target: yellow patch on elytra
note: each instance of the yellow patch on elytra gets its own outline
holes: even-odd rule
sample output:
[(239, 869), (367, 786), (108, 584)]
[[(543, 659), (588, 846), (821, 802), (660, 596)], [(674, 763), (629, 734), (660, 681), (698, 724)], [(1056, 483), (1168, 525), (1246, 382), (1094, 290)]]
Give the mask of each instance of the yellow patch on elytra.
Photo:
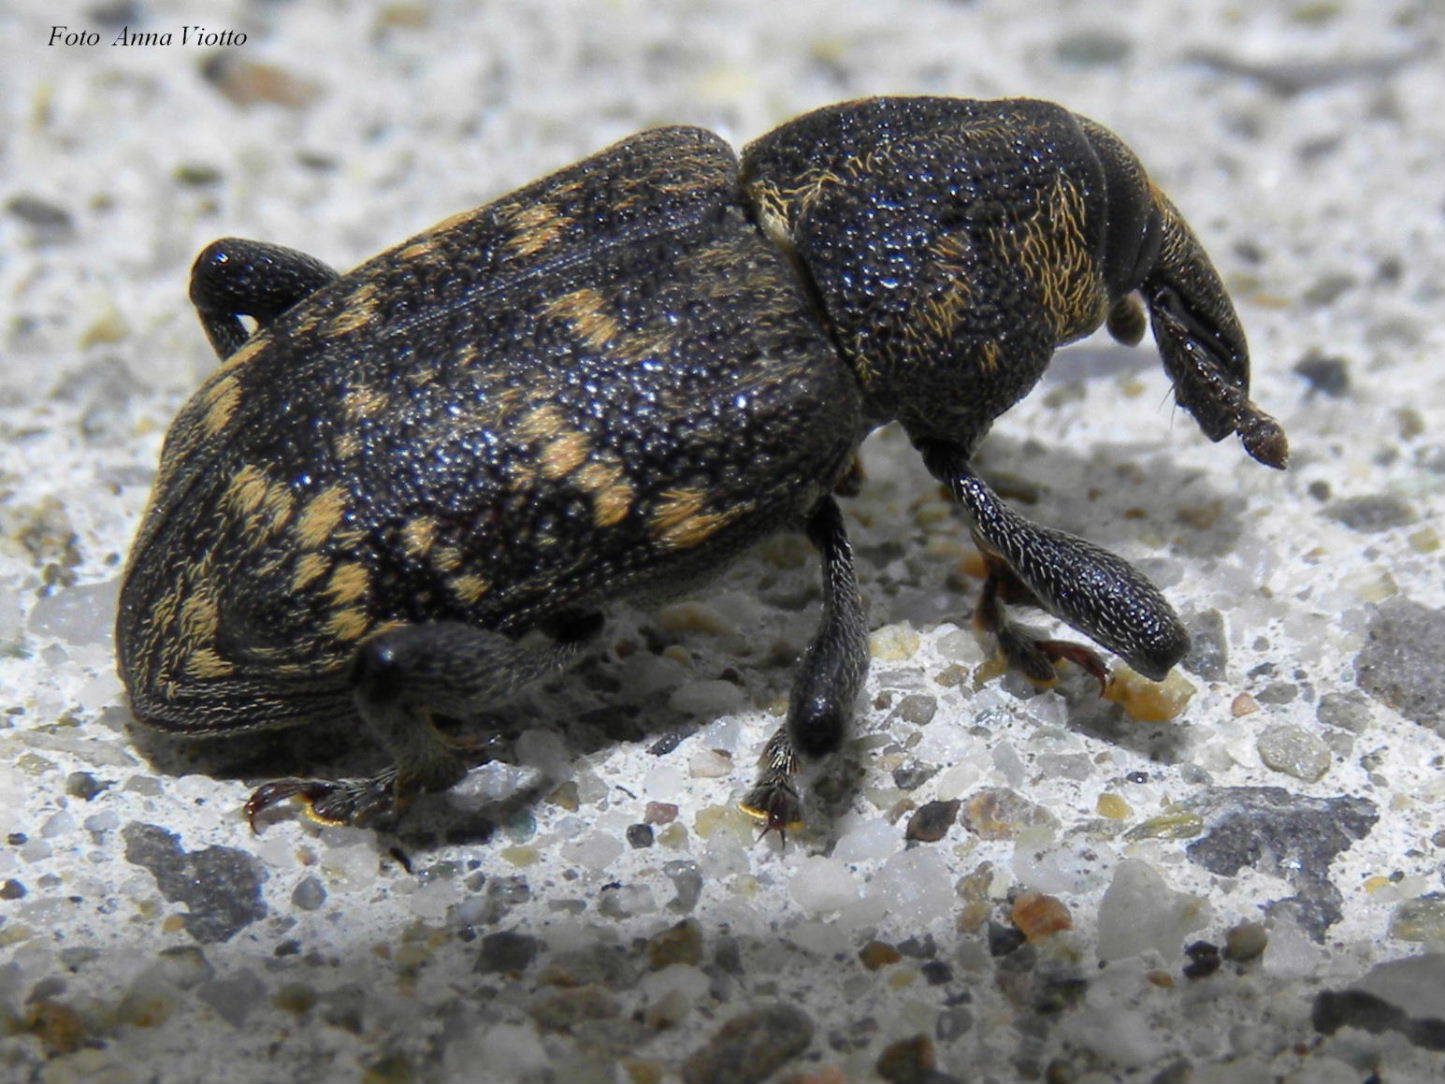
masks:
[(667, 329), (647, 330), (639, 329), (630, 332), (615, 343), (612, 353), (621, 359), (629, 361), (660, 360), (670, 357), (678, 345), (678, 335)]
[(355, 421), (373, 417), (385, 411), (388, 405), (388, 396), (384, 391), (365, 384), (358, 384), (347, 388), (342, 397), (342, 407), (349, 421)]
[(269, 484), (259, 512), (263, 522), (256, 528), (267, 537), (286, 525), (294, 511), (295, 499), (288, 485), (284, 481), (276, 480)]
[(333, 451), (336, 458), (343, 460), (353, 459), (361, 453), (362, 445), (360, 434), (353, 429), (344, 429), (333, 439)]
[(401, 531), (402, 544), (407, 554), (414, 559), (420, 559), (426, 556), (434, 544), (438, 525), (434, 518), (426, 516), (418, 516), (406, 522)]
[(229, 372), (245, 364), (271, 344), (271, 338), (269, 333), (265, 331), (258, 331), (252, 337), (233, 353), (224, 359), (216, 374)]
[(740, 514), (741, 509), (733, 509), (723, 513), (706, 513), (691, 516), (672, 525), (657, 534), (657, 542), (668, 549), (685, 549), (695, 547)]
[(701, 510), (708, 496), (702, 491), (695, 489), (665, 491), (662, 500), (654, 507), (649, 518), (649, 530), (661, 546), (671, 549), (686, 549), (696, 546), (743, 512), (743, 506), (736, 506), (724, 512), (705, 513)]
[(376, 314), (378, 291), (374, 283), (365, 283), (349, 296), (344, 307), (328, 324), (324, 333), (328, 337), (336, 337), (350, 333), (365, 325)]
[(565, 322), (585, 347), (594, 350), (603, 348), (618, 335), (620, 328), (618, 321), (608, 310), (608, 301), (595, 289), (584, 287), (558, 296), (544, 306), (547, 317)]
[(330, 566), (330, 559), (322, 554), (314, 552), (309, 552), (304, 554), (298, 559), (291, 581), (291, 590), (294, 594), (300, 592), (325, 573)]
[(342, 606), (356, 601), (366, 594), (370, 586), (370, 575), (365, 565), (356, 561), (340, 562), (334, 567), (325, 589), (326, 593), (335, 605)]
[(654, 533), (659, 533), (697, 514), (706, 501), (707, 494), (699, 489), (665, 490), (660, 499), (654, 506), (649, 517), (649, 523)]
[(616, 524), (626, 517), (631, 508), (635, 494), (632, 486), (623, 481), (594, 493), (593, 518), (595, 525), (601, 527), (608, 527)]
[(304, 549), (318, 549), (329, 537), (342, 520), (347, 508), (348, 496), (346, 489), (340, 485), (333, 485), (323, 490), (309, 500), (296, 522), (296, 530), (300, 546)]
[(548, 402), (531, 409), (521, 418), (516, 427), (516, 437), (522, 441), (538, 441), (561, 435), (567, 427), (567, 420), (563, 411), (555, 405)]
[(578, 487), (591, 494), (593, 501), (593, 518), (595, 526), (606, 527), (614, 525), (622, 520), (630, 510), (634, 497), (633, 487), (624, 479), (624, 473), (620, 463), (593, 460), (577, 471), (573, 478)]
[(233, 475), (221, 499), (223, 504), (240, 516), (247, 516), (254, 512), (262, 505), (268, 493), (270, 484), (264, 472), (253, 464), (246, 464)]
[(438, 241), (437, 237), (431, 234), (423, 234), (405, 244), (394, 253), (395, 257), (402, 262), (409, 262), (419, 260), (430, 254), (437, 246)]
[(225, 429), (241, 399), (241, 388), (235, 377), (228, 374), (209, 388), (206, 394), (207, 409), (202, 421), (202, 426), (207, 435), (214, 437)]
[(983, 344), (980, 350), (980, 357), (981, 365), (985, 372), (992, 373), (998, 370), (1002, 352), (1000, 344), (994, 340), (989, 340)]
[(491, 589), (491, 582), (484, 577), (473, 574), (455, 577), (451, 582), (451, 586), (456, 595), (465, 603), (474, 604)]
[(509, 221), (517, 233), (507, 241), (507, 248), (519, 256), (530, 256), (548, 247), (571, 223), (571, 219), (559, 213), (556, 207), (549, 203), (540, 203), (520, 207), (509, 216)]
[(463, 560), (463, 555), (459, 548), (452, 546), (438, 546), (431, 552), (431, 563), (439, 571), (443, 573), (450, 573), (461, 567)]
[(370, 629), (370, 620), (364, 612), (358, 609), (340, 609), (332, 612), (324, 630), (327, 636), (337, 641), (348, 642), (361, 638)]
[(542, 448), (540, 463), (542, 473), (547, 477), (554, 480), (563, 478), (585, 462), (589, 453), (590, 443), (586, 434), (579, 430), (573, 430), (550, 441)]
[(222, 657), (213, 648), (202, 648), (191, 653), (186, 659), (185, 670), (188, 676), (197, 679), (213, 679), (228, 676), (234, 672), (234, 666)]
[(181, 604), (178, 617), (179, 632), (183, 640), (192, 643), (199, 643), (213, 639), (219, 624), (218, 608), (213, 593), (208, 590), (194, 590)]

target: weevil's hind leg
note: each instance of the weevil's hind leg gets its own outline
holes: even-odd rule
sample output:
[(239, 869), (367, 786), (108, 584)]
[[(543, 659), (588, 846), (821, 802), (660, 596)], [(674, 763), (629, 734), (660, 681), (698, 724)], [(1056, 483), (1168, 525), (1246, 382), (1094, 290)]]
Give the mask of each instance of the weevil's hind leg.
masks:
[(393, 765), (375, 777), (335, 781), (286, 779), (260, 788), (246, 806), (251, 819), (270, 805), (296, 795), (306, 800), (311, 818), (333, 824), (385, 823), (400, 815), (422, 791), (443, 791), (461, 780), (475, 761), (471, 750), (464, 744), (450, 740), (434, 727), (434, 716), (463, 718), (477, 713), (542, 676), (568, 664), (602, 625), (601, 614), (589, 614), (555, 622), (547, 630), (553, 636), (543, 647), (516, 642), (499, 633), (453, 622), (412, 625), (382, 633), (360, 646), (350, 674), (355, 704), (366, 726), (392, 757)]
[[(965, 451), (956, 446), (931, 442), (920, 449), (931, 472), (948, 486), (973, 519), (975, 539), (991, 560), (1003, 564), (1018, 585), (1017, 589), (1001, 573), (984, 595), (988, 606), (998, 607), (1006, 588), (1028, 595), (1028, 599), (1114, 653), (1144, 676), (1160, 681), (1188, 650), (1188, 636), (1174, 610), (1150, 581), (1121, 558), (1074, 535), (1033, 524), (1008, 508), (970, 468)], [(1045, 657), (1078, 660), (1098, 678), (1103, 667), (1086, 647), (1043, 640), (1030, 646)], [(1008, 630), (1000, 608), (991, 631)]]
[(263, 328), (304, 298), (339, 278), (337, 272), (316, 258), (291, 248), (238, 238), (223, 238), (209, 244), (198, 256), (192, 268), (189, 295), (217, 355), (224, 360), (250, 337), (240, 317), (251, 316)]
[(850, 729), (853, 706), (867, 672), (869, 659), (866, 622), (854, 572), (851, 551), (840, 510), (832, 496), (821, 499), (808, 520), (807, 533), (822, 555), (823, 604), (821, 622), (802, 659), (792, 688), (787, 723), (767, 742), (755, 783), (741, 802), (742, 809), (765, 823), (767, 829), (781, 832), (802, 822), (802, 806), (794, 780), (801, 756), (814, 761), (838, 750)]

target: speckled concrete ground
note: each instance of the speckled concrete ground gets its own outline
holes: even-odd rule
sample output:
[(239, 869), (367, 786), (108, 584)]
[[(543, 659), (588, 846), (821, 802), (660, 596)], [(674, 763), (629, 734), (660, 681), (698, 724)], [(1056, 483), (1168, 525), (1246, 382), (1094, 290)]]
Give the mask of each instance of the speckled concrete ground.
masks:
[[(0, 750), (0, 1076), (16, 1081), (670, 1080), (1433, 1081), (1445, 1057), (1445, 695), (1439, 665), (1445, 622), (1439, 515), (1445, 496), (1445, 196), (1441, 6), (1431, 2), (943, 3), (189, 3), (173, 0), (54, 5), (27, 0), (0, 9), (0, 344)], [(805, 542), (778, 538), (693, 601), (614, 617), (605, 644), (574, 671), (497, 710), (499, 761), (414, 812), (398, 836), (316, 827), (284, 811), (253, 836), (239, 810), (256, 782), (295, 770), (346, 770), (326, 737), (180, 751), (136, 738), (113, 668), (109, 630), (119, 567), (147, 494), (164, 427), (214, 361), (184, 297), (189, 260), (211, 238), (232, 233), (284, 242), (343, 265), (648, 124), (692, 121), (741, 143), (807, 107), (875, 92), (1052, 97), (1117, 129), (1186, 212), (1230, 283), (1255, 349), (1255, 398), (1288, 426), (1295, 460), (1284, 475), (1251, 464), (1233, 441), (1210, 446), (1174, 408), (1153, 351), (1091, 341), (1062, 354), (1042, 387), (999, 425), (983, 465), (1034, 519), (1080, 533), (1141, 563), (1187, 616), (1197, 647), (1179, 674), (1194, 695), (1173, 722), (1137, 723), (1076, 674), (1051, 693), (992, 676), (968, 628), (967, 535), (897, 432), (883, 431), (865, 449), (870, 481), (846, 510), (874, 633), (874, 664), (847, 778), (805, 832), (760, 846), (736, 807), (815, 617), (817, 572)], [(70, 31), (98, 34), (97, 46), (48, 44), (61, 6)], [(179, 40), (186, 25), (247, 40), (213, 48)], [(111, 46), (122, 23), (172, 44)]]

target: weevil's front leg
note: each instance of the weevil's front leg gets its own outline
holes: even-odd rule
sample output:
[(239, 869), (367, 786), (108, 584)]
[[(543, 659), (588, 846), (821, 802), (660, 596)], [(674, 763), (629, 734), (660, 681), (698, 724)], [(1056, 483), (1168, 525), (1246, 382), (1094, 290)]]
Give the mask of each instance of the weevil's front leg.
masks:
[(215, 351), (224, 360), (250, 337), (239, 316), (251, 316), (263, 328), (297, 303), (339, 277), (336, 271), (315, 258), (291, 248), (238, 238), (223, 238), (209, 244), (193, 263), (189, 294)]
[(432, 723), (435, 716), (463, 718), (476, 714), (547, 673), (565, 666), (602, 626), (601, 615), (591, 614), (554, 625), (552, 639), (545, 646), (529, 646), (498, 633), (454, 622), (413, 625), (379, 634), (359, 647), (350, 675), (356, 707), (367, 727), (392, 757), (393, 765), (375, 777), (346, 780), (283, 780), (258, 788), (245, 809), (251, 819), (266, 808), (293, 795), (306, 801), (310, 817), (323, 823), (357, 825), (389, 821), (402, 813), (421, 792), (444, 790), (461, 780), (473, 764), (467, 746), (447, 739)]
[(766, 745), (755, 784), (740, 803), (744, 811), (765, 822), (766, 829), (781, 832), (802, 822), (802, 805), (794, 782), (799, 756), (816, 760), (837, 751), (849, 731), (853, 706), (867, 672), (869, 659), (866, 621), (852, 563), (852, 554), (839, 507), (831, 496), (820, 500), (807, 522), (807, 533), (822, 555), (823, 603), (821, 622), (801, 661), (792, 689), (787, 721)]
[(985, 605), (994, 611), (981, 613), (981, 620), (997, 635), (1011, 661), (1033, 675), (1038, 656), (1078, 660), (1097, 677), (1102, 667), (1084, 647), (1051, 641), (1029, 642), (1009, 628), (1001, 603), (1011, 592), (1015, 601), (1032, 602), (1121, 657), (1140, 674), (1160, 681), (1188, 650), (1188, 636), (1171, 606), (1146, 578), (1121, 558), (1076, 536), (1030, 523), (1007, 507), (971, 469), (962, 448), (934, 442), (920, 448), (931, 472), (948, 486), (973, 519), (973, 535), (989, 561), (991, 586), (986, 584)]

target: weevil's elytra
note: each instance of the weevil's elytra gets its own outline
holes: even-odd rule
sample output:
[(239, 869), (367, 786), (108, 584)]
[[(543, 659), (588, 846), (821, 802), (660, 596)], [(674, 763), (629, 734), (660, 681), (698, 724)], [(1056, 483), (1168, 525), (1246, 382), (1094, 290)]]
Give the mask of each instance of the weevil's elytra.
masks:
[(466, 773), (468, 756), (434, 729), (431, 718), (470, 716), (573, 657), (598, 630), (609, 601), (668, 594), (709, 575), (754, 541), (778, 529), (803, 528), (822, 554), (824, 602), (819, 628), (798, 668), (786, 727), (770, 742), (744, 806), (778, 829), (798, 821), (797, 760), (824, 757), (841, 744), (867, 667), (866, 626), (836, 493), (856, 489), (856, 448), (870, 429), (895, 418), (969, 514), (990, 568), (977, 618), (1014, 665), (1045, 679), (1060, 658), (1106, 673), (1085, 647), (1030, 639), (1009, 622), (1007, 603), (1041, 606), (1150, 676), (1164, 676), (1188, 646), (1178, 619), (1160, 594), (1125, 562), (1075, 537), (1030, 523), (1007, 508), (970, 469), (970, 455), (994, 419), (1034, 386), (1056, 347), (1102, 325), (1132, 344), (1144, 331), (1141, 298), (1179, 401), (1212, 440), (1235, 431), (1255, 458), (1280, 468), (1288, 455), (1282, 429), (1250, 402), (1246, 341), (1219, 278), (1187, 224), (1119, 140), (1100, 126), (1048, 102), (881, 98), (824, 108), (780, 127), (736, 155), (713, 134), (684, 126), (647, 131), (488, 205), (452, 217), (342, 276), (301, 252), (235, 239), (213, 242), (196, 261), (190, 293), (222, 363), (175, 420), (125, 577), (117, 628), (120, 670), (140, 721), (182, 735), (225, 735), (321, 720), (358, 720), (393, 763), (372, 780), (282, 780), (252, 797), (251, 812), (295, 793), (324, 821), (364, 822), (398, 814), (421, 789), (445, 789)]

